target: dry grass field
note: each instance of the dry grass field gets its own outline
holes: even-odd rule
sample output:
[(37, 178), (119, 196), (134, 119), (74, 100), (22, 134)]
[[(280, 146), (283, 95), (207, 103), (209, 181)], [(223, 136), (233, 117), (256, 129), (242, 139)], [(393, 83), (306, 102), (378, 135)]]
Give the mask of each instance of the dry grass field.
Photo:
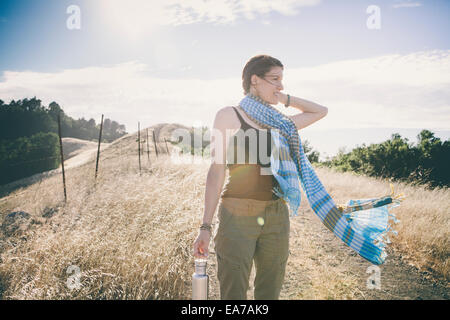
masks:
[[(95, 158), (89, 158), (86, 163), (66, 169), (66, 180), (68, 201), (64, 204), (61, 175), (47, 176), (26, 187), (17, 189), (0, 199), (0, 293), (2, 299), (190, 299), (193, 268), (192, 244), (195, 239), (203, 212), (205, 185), (208, 168), (207, 162), (193, 164), (177, 163), (164, 153), (157, 160), (152, 149), (149, 162), (146, 152), (141, 158), (143, 173), (139, 173), (136, 137), (136, 133), (119, 138), (102, 151), (97, 182), (94, 181)], [(449, 243), (450, 191), (446, 189), (427, 190), (423, 187), (394, 183), (396, 193), (402, 192), (407, 196), (402, 204), (392, 210), (401, 222), (395, 226), (399, 236), (393, 238), (386, 263), (381, 266), (381, 289), (367, 289), (366, 282), (370, 264), (347, 247), (324, 227), (312, 211), (304, 194), (299, 216), (291, 219), (290, 254), (281, 299), (449, 299), (448, 280), (450, 276)], [(317, 173), (329, 193), (340, 204), (352, 199), (390, 194), (389, 182), (348, 173), (339, 173), (319, 167)], [(215, 254), (212, 241), (208, 269), (210, 277), (211, 299), (219, 299)], [(251, 281), (248, 296), (253, 298)]]

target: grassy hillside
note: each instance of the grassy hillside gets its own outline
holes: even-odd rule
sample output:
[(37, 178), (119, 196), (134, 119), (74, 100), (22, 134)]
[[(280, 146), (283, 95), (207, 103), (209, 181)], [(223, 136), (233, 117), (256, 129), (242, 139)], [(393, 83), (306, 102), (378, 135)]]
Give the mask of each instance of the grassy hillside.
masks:
[[(70, 168), (66, 172), (68, 202), (64, 205), (61, 175), (52, 176), (30, 186), (16, 190), (7, 197), (0, 199), (0, 218), (2, 222), (0, 234), (0, 283), (3, 299), (189, 299), (193, 266), (192, 247), (203, 212), (205, 185), (208, 165), (175, 163), (164, 153), (157, 160), (152, 149), (149, 164), (146, 153), (142, 159), (142, 175), (139, 174), (136, 134), (129, 134), (115, 141), (102, 152), (96, 185), (94, 180), (95, 158), (82, 166)], [(402, 222), (395, 226), (400, 235), (393, 239), (393, 247), (410, 263), (449, 278), (449, 229), (450, 190), (446, 189), (427, 190), (423, 188), (394, 183), (396, 192), (404, 192), (406, 200), (393, 211)], [(390, 194), (389, 182), (346, 173), (337, 173), (321, 167), (317, 173), (335, 201), (341, 203), (351, 199)], [(324, 258), (322, 262), (325, 269), (335, 271), (340, 282), (334, 289), (332, 298), (355, 298), (357, 289), (354, 278), (339, 276), (346, 264), (337, 267)], [(301, 252), (309, 252), (290, 258), (298, 272), (312, 266), (318, 258), (314, 256), (316, 242), (301, 238)], [(310, 294), (292, 294), (293, 298), (327, 298), (329, 281), (320, 281), (322, 273), (316, 272), (310, 276), (314, 286)], [(309, 207), (304, 193), (300, 215)], [(295, 246), (295, 238), (306, 236), (291, 232), (291, 246)], [(347, 257), (360, 263), (363, 259), (358, 256)], [(163, 137), (167, 132), (162, 126), (159, 131)], [(298, 285), (291, 290), (303, 290)]]
[[(64, 163), (65, 169), (78, 166), (95, 157), (96, 157), (98, 148), (98, 143), (81, 139), (71, 138), (62, 138), (63, 151)], [(0, 197), (7, 195), (13, 190), (22, 187), (26, 187), (32, 184), (40, 181), (45, 178), (52, 176), (56, 174), (60, 174), (62, 170), (60, 164), (59, 168), (32, 175), (6, 184), (0, 185)], [(101, 143), (101, 151), (109, 146), (111, 143)]]

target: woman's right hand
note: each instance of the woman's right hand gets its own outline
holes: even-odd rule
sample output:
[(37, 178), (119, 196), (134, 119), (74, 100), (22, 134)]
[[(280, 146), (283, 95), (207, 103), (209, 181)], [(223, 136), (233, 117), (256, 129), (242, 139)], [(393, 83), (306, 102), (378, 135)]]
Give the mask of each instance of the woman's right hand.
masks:
[(207, 230), (200, 230), (199, 234), (197, 238), (194, 243), (193, 248), (194, 252), (193, 253), (194, 257), (199, 258), (204, 258), (208, 257), (209, 251), (208, 249), (210, 241), (211, 235), (209, 231)]

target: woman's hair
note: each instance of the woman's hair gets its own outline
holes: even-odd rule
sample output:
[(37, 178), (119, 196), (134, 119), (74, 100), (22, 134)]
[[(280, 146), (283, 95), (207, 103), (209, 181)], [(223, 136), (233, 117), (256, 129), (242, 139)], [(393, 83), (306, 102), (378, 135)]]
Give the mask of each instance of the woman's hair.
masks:
[(270, 71), (272, 67), (278, 66), (284, 68), (281, 62), (277, 59), (268, 55), (258, 55), (251, 58), (246, 64), (243, 70), (242, 77), (242, 85), (244, 90), (244, 94), (248, 93), (250, 89), (251, 77), (254, 74), (261, 78), (265, 76), (266, 73)]

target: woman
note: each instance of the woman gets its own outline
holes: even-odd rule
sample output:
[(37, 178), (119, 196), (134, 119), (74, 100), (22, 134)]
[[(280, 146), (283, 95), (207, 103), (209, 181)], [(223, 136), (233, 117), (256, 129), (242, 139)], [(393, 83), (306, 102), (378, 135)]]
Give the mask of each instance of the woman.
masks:
[[(270, 131), (264, 128), (239, 105), (235, 107), (224, 107), (217, 112), (214, 122), (211, 145), (212, 163), (207, 175), (203, 221), (199, 234), (194, 244), (194, 257), (199, 258), (207, 256), (211, 235), (211, 224), (216, 207), (220, 200), (218, 211), (219, 225), (214, 239), (217, 258), (221, 299), (246, 299), (250, 273), (254, 259), (256, 272), (254, 287), (254, 299), (278, 299), (283, 282), (289, 251), (289, 210), (285, 200), (275, 192), (278, 182), (271, 173), (270, 163), (262, 160), (270, 157), (273, 143)], [(287, 107), (293, 107), (303, 112), (289, 117), (298, 130), (315, 122), (327, 115), (327, 108), (309, 101), (282, 93), (283, 87), (282, 83), (284, 67), (280, 61), (268, 55), (259, 55), (250, 59), (244, 67), (242, 76), (244, 93), (248, 98), (266, 105), (282, 103)], [(242, 131), (245, 132), (244, 147), (236, 141)], [(228, 167), (229, 177), (223, 191), (222, 189)], [(245, 162), (236, 161), (236, 153), (238, 157), (245, 156)], [(227, 148), (231, 140), (234, 148)], [(256, 137), (250, 143), (247, 138)], [(267, 143), (258, 143), (263, 138)], [(229, 157), (232, 150), (235, 157)]]

